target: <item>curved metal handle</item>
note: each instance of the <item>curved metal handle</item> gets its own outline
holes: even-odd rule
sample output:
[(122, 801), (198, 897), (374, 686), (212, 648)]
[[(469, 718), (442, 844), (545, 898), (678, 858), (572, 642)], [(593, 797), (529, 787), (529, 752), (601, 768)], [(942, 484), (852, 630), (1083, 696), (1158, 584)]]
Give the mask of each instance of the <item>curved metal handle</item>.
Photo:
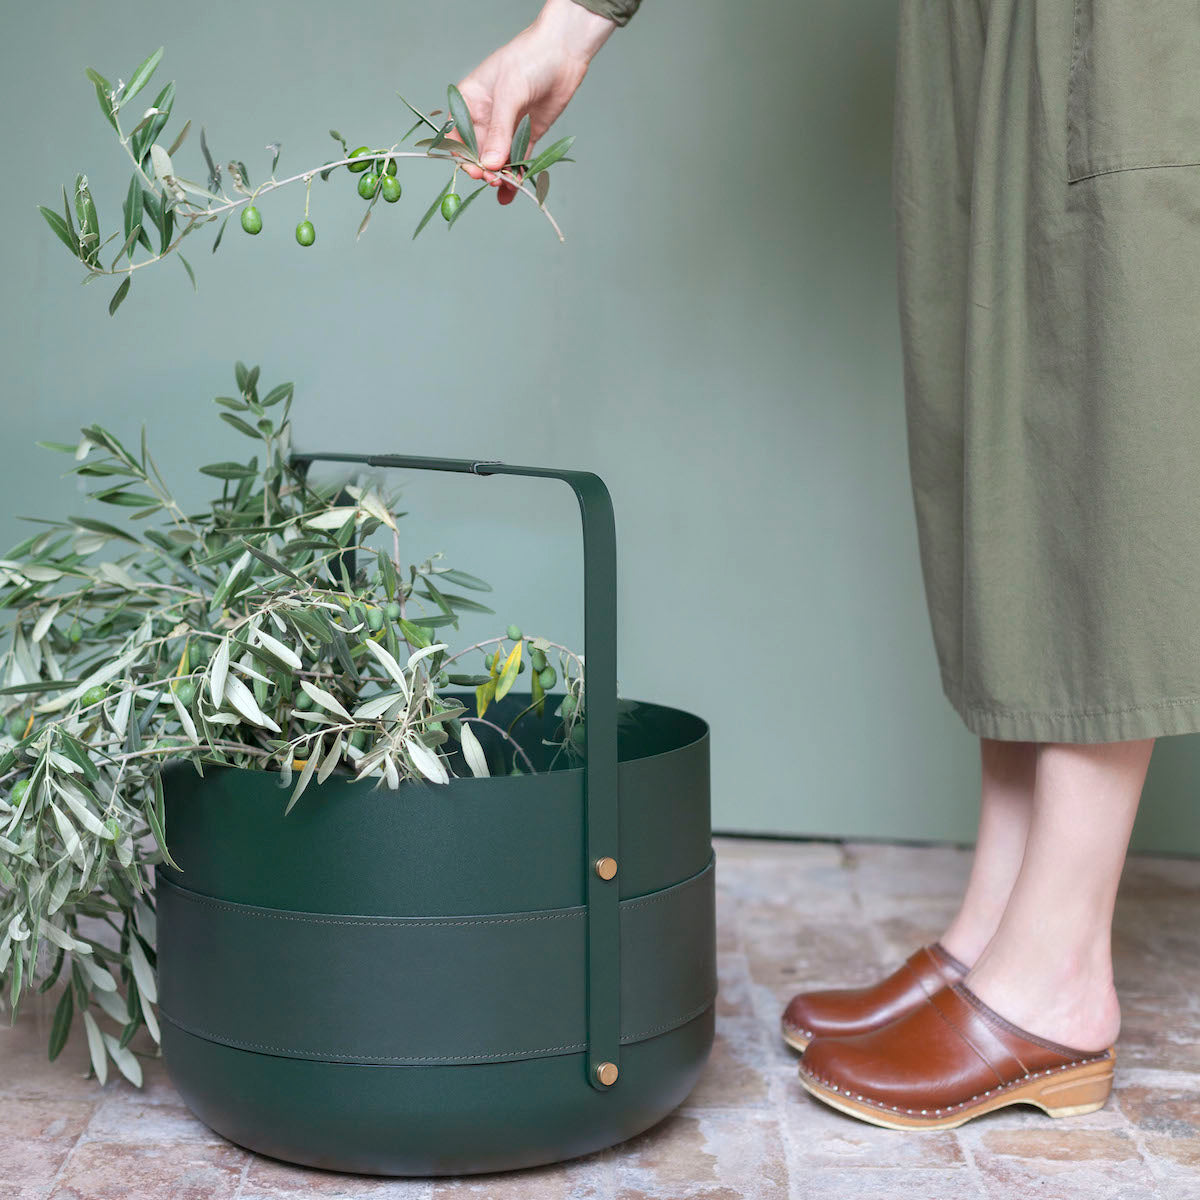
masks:
[(494, 461), (414, 456), (295, 452), (290, 463), (304, 474), (313, 461), (338, 462), (376, 467), (433, 470), (478, 475), (515, 475), (563, 480), (572, 487), (580, 507), (584, 552), (585, 767), (584, 774), (586, 899), (588, 911), (587, 968), (588, 1081), (598, 1091), (609, 1091), (601, 1066), (619, 1063), (620, 1013), (620, 964), (619, 889), (615, 877), (604, 878), (595, 866), (603, 859), (616, 859), (618, 848), (617, 650), (617, 612), (615, 522), (610, 493), (601, 478), (592, 472), (512, 465)]

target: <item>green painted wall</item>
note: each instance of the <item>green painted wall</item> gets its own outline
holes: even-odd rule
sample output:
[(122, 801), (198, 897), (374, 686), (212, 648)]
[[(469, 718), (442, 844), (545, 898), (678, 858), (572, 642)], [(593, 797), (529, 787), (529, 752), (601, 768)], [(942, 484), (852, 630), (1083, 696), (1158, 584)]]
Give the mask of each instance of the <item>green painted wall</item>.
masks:
[[(168, 473), (239, 454), (238, 437), (215, 420), (209, 398), (230, 388), (233, 359), (261, 362), (265, 379), (297, 381), (296, 439), (304, 446), (482, 457), (592, 468), (611, 485), (620, 538), (621, 680), (623, 694), (694, 708), (713, 723), (715, 822), (724, 829), (803, 834), (970, 840), (978, 787), (975, 743), (940, 695), (920, 585), (904, 443), (889, 184), (894, 3), (654, 1), (603, 51), (561, 129), (578, 135), (577, 163), (558, 174), (550, 204), (569, 235), (560, 247), (531, 206), (479, 205), (450, 236), (437, 227), (412, 244), (409, 232), (443, 177), (430, 163), (405, 172), (406, 198), (354, 245), (359, 204), (346, 180), (313, 189), (318, 245), (302, 252), (290, 237), (303, 197), (287, 192), (264, 203), (265, 233), (252, 242), (234, 228), (214, 261), (198, 236), (196, 296), (176, 263), (145, 271), (116, 320), (48, 235), (34, 208), (84, 168), (110, 230), (128, 177), (81, 71), (85, 63), (116, 76), (165, 42), (163, 77), (178, 80), (177, 112), (207, 126), (214, 152), (264, 173), (266, 142), (283, 141), (282, 171), (324, 160), (331, 124), (355, 141), (385, 143), (407, 128), (395, 90), (435, 107), (444, 88), (533, 15), (535, 2), (463, 0), (451, 5), (210, 0), (204, 7), (127, 2), (86, 5), (51, 0), (6, 12), (0, 136), (7, 177), (0, 198), (5, 434), (0, 534), (7, 545), (20, 536), (15, 514), (62, 515), (81, 506), (55, 456), (28, 449), (35, 438), (67, 439), (92, 419), (134, 436), (143, 422)], [(552, 484), (412, 476), (405, 484), (412, 553), (441, 550), (512, 598), (497, 618), (579, 644), (580, 560), (570, 494)], [(1199, 851), (1190, 738), (1159, 746), (1138, 838), (1140, 846)], [(195, 135), (178, 158), (200, 177)]]

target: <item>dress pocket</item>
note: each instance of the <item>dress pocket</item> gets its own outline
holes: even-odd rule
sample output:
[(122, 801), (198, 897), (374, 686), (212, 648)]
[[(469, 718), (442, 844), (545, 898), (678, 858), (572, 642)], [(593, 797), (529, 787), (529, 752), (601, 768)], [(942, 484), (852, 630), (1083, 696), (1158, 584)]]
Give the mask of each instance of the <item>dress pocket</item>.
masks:
[(1130, 169), (1200, 164), (1200, 0), (1074, 0), (1074, 28), (1067, 97), (1067, 178), (1072, 183), (1101, 174)]

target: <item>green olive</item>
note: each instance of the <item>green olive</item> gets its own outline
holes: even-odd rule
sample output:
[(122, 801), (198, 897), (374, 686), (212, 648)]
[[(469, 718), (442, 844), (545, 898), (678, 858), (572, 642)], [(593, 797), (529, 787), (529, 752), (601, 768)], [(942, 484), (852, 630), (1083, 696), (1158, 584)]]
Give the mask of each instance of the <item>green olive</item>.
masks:
[(372, 171), (369, 171), (360, 178), (357, 189), (360, 197), (366, 200), (372, 199), (379, 187), (379, 176)]
[(67, 634), (68, 640), (72, 643), (78, 643), (82, 637), (82, 628), (78, 620), (74, 620), (68, 629)]
[(534, 669), (540, 672), (546, 667), (547, 661), (544, 652), (535, 647), (531, 649), (530, 657)]
[(368, 626), (373, 633), (382, 630), (384, 623), (384, 615), (383, 611), (376, 607), (372, 607), (367, 610), (367, 622)]
[(307, 692), (301, 690), (296, 695), (293, 702), (293, 707), (298, 710), (303, 711), (313, 708), (314, 702)]
[(575, 712), (577, 705), (576, 697), (568, 693), (564, 698), (559, 709), (564, 719), (569, 719)]
[(100, 702), (106, 697), (107, 693), (105, 688), (101, 686), (93, 686), (85, 691), (81, 698), (81, 703), (83, 707), (88, 707), (96, 704)]
[(389, 175), (383, 177), (382, 184), (382, 194), (383, 198), (386, 203), (395, 203), (400, 199), (402, 192), (402, 187), (398, 180)]
[(370, 151), (368, 147), (364, 145), (357, 148), (347, 156), (352, 159), (364, 159), (360, 162), (352, 162), (348, 164), (347, 169), (353, 173), (360, 173), (367, 170), (371, 165)]
[(485, 656), (484, 664), (486, 669), (490, 671), (492, 669), (495, 658), (495, 653), (490, 653)]
[(240, 220), (243, 230), (249, 235), (257, 235), (262, 230), (262, 218), (256, 206), (250, 204), (242, 212)]
[(297, 242), (304, 247), (309, 247), (313, 245), (315, 241), (315, 230), (311, 221), (305, 219), (297, 225), (295, 234)]
[(395, 601), (387, 603), (385, 610), (386, 615), (389, 620), (394, 621), (399, 620), (402, 614), (401, 605)]
[(23, 736), (25, 728), (28, 723), (27, 719), (18, 714), (14, 714), (8, 718), (6, 727), (8, 735), (14, 739), (18, 739)]
[(514, 624), (510, 624), (506, 630), (506, 635), (510, 641), (521, 641), (523, 636), (520, 628)]
[(582, 722), (578, 722), (571, 728), (571, 740), (577, 747), (583, 747), (585, 743), (586, 738), (584, 726)]
[(443, 197), (440, 208), (441, 213), (444, 219), (448, 221), (452, 220), (461, 207), (462, 202), (461, 198), (455, 192), (451, 192)]
[(177, 686), (175, 693), (176, 697), (185, 709), (190, 709), (194, 700), (196, 688), (194, 683), (190, 680), (185, 680)]
[(30, 784), (29, 779), (20, 779), (13, 787), (10, 794), (9, 801), (10, 805), (14, 808), (19, 805), (28, 789)]
[(375, 151), (378, 156), (375, 160), (373, 169), (380, 175), (396, 176), (397, 166), (395, 158), (388, 157), (386, 153), (381, 151)]
[(447, 672), (443, 671), (438, 674), (436, 682), (438, 687), (446, 687), (449, 683), (449, 676)]
[(543, 690), (549, 690), (557, 683), (557, 674), (554, 667), (548, 665), (538, 672), (538, 679)]

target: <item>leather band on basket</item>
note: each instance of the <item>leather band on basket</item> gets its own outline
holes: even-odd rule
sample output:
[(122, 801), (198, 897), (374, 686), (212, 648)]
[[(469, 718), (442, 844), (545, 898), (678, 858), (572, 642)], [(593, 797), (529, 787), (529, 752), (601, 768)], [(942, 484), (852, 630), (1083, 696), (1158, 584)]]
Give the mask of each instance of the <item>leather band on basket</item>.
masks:
[[(497, 1062), (582, 1052), (588, 1048), (585, 989), (587, 906), (533, 912), (474, 916), (394, 918), (294, 912), (225, 902), (184, 889), (159, 877), (158, 925), (171, 933), (159, 941), (170, 961), (160, 962), (162, 1017), (189, 1033), (222, 1044), (266, 1054), (335, 1062), (417, 1066)], [(680, 1027), (707, 1010), (716, 996), (714, 870), (712, 861), (703, 871), (672, 887), (620, 902), (621, 1044), (639, 1042)], [(357, 1013), (355, 1028), (346, 1028), (345, 1011)]]

